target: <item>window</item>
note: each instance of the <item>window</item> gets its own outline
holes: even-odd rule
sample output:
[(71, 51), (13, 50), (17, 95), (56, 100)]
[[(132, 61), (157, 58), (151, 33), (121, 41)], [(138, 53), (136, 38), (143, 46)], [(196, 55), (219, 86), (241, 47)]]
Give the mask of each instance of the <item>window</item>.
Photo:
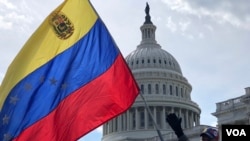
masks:
[(152, 92), (151, 88), (151, 84), (148, 84), (148, 94), (150, 94), (152, 93), (151, 90)]
[(159, 94), (159, 85), (157, 84), (155, 85), (156, 93), (157, 94)]
[(174, 94), (173, 93), (172, 85), (170, 85), (170, 95)]
[(166, 94), (166, 85), (164, 83), (163, 88), (163, 94)]
[(144, 85), (142, 83), (141, 88), (141, 93), (144, 94)]
[(178, 88), (176, 85), (176, 96), (178, 96), (179, 95)]

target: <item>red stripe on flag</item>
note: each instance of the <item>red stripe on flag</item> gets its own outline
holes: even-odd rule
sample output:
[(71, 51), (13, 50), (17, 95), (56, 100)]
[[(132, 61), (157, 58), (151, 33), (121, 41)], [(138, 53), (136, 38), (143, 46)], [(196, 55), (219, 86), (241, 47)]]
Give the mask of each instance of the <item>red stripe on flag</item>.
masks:
[(39, 140), (50, 141), (74, 141), (111, 119), (126, 111), (133, 103), (139, 92), (138, 87), (122, 56), (120, 54), (114, 63), (109, 70), (108, 70), (103, 74), (83, 87), (71, 94), (59, 104), (59, 106), (54, 110), (50, 114), (39, 121), (22, 132), (19, 136), (14, 139), (14, 141), (26, 141), (30, 140), (35, 141)]

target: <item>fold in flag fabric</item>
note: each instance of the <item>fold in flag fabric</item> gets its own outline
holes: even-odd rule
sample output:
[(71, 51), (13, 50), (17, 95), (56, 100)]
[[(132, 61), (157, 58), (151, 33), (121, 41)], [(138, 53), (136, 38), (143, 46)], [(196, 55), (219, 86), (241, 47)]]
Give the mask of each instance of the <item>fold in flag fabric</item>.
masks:
[(16, 141), (75, 141), (99, 126), (129, 109), (138, 95), (139, 91), (137, 84), (120, 51), (106, 27), (88, 0), (65, 0), (62, 4), (55, 9), (43, 22), (28, 40), (10, 65), (4, 78), (0, 88), (0, 141), (7, 141), (11, 140)]

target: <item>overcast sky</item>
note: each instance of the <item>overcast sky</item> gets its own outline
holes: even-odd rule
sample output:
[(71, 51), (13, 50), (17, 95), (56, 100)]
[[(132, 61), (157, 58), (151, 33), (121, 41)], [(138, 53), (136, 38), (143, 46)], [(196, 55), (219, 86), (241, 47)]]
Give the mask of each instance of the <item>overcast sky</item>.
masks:
[[(150, 6), (150, 13), (152, 22), (157, 26), (156, 35), (156, 39), (163, 49), (171, 53), (180, 64), (183, 74), (192, 86), (192, 100), (198, 104), (202, 110), (201, 117), (201, 124), (212, 125), (216, 125), (216, 118), (210, 114), (216, 111), (216, 103), (246, 94), (244, 88), (250, 87), (250, 4), (250, 0), (152, 0), (90, 0), (100, 16), (108, 28), (120, 49), (124, 57), (134, 50), (141, 40), (141, 36), (140, 27), (143, 23), (145, 19), (145, 6), (147, 1)], [(34, 31), (49, 14), (54, 9), (64, 0), (0, 0), (0, 84), (5, 74), (8, 67), (18, 52)], [(100, 141), (102, 136), (101, 127), (86, 136), (80, 141)]]

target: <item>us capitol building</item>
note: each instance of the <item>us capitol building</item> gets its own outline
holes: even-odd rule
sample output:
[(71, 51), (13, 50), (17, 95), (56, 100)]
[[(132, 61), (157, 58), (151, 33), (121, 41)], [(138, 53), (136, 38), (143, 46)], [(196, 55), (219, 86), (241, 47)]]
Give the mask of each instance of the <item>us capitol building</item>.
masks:
[[(200, 118), (201, 110), (198, 104), (191, 100), (191, 96), (192, 86), (183, 75), (179, 64), (175, 58), (169, 53), (161, 48), (161, 46), (156, 41), (155, 36), (156, 26), (152, 23), (149, 12), (148, 3), (145, 10), (146, 15), (144, 24), (140, 27), (142, 40), (135, 50), (128, 55), (125, 59), (135, 78), (140, 89), (140, 94), (135, 101), (131, 108), (121, 115), (111, 120), (103, 125), (103, 134), (102, 141), (161, 141), (156, 130), (160, 131), (164, 141), (177, 141), (177, 138), (173, 131), (166, 121), (166, 115), (169, 113), (175, 113), (182, 118), (182, 127), (185, 133), (191, 141), (199, 141), (200, 139), (199, 135), (205, 127), (209, 125), (200, 125)], [(212, 114), (218, 118), (218, 124), (229, 123), (249, 123), (247, 116), (250, 117), (250, 107), (245, 105), (250, 105), (250, 88), (246, 88), (246, 95), (229, 100), (217, 103), (217, 107), (216, 112)], [(230, 112), (230, 108), (239, 112), (247, 111), (246, 115), (238, 114), (237, 119), (233, 119), (232, 109)]]

